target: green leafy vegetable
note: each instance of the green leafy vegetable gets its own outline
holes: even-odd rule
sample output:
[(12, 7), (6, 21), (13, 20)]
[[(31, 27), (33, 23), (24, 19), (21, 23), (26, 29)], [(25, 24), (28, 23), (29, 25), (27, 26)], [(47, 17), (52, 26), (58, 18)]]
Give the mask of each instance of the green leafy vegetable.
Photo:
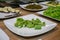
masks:
[(14, 24), (16, 27), (23, 28), (21, 27), (33, 28), (37, 30), (41, 29), (43, 25), (44, 26), (45, 26), (45, 22), (41, 22), (38, 18), (30, 20), (25, 20), (22, 18), (17, 18), (16, 23)]
[(60, 20), (60, 6), (53, 7), (51, 6), (49, 7), (48, 8), (48, 9), (44, 11), (43, 15), (44, 13), (44, 15), (55, 19)]
[(41, 9), (43, 7), (40, 5), (34, 4), (30, 4), (25, 7), (27, 9)]

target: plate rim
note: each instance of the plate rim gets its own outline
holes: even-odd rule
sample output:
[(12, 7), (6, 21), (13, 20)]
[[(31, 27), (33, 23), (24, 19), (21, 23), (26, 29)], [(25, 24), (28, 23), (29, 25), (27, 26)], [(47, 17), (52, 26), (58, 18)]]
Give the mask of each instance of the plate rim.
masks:
[[(18, 35), (23, 36), (14, 32), (10, 29), (8, 27), (5, 22), (7, 20), (4, 20), (4, 23), (7, 28), (12, 32)], [(34, 36), (41, 35), (41, 34), (37, 34), (38, 35), (26, 36), (23, 37), (30, 37)], [(53, 28), (47, 31), (47, 32), (51, 30), (54, 28), (56, 28), (54, 27)], [(56, 24), (55, 27), (57, 25), (56, 23), (52, 22), (55, 24)], [(41, 33), (43, 34), (46, 33), (45, 31), (44, 33)], [(9, 18), (8, 20), (10, 20)]]
[[(59, 21), (60, 21), (60, 20), (59, 20), (55, 18), (50, 17), (43, 14), (43, 13), (45, 11), (42, 11), (38, 12), (36, 13), (39, 14), (46, 17)], [(42, 14), (40, 13), (41, 12), (42, 12)]]
[[(14, 13), (14, 15), (10, 17), (6, 17), (0, 18), (1, 19), (6, 19), (13, 18), (20, 15), (18, 14), (20, 13)], [(8, 12), (7, 14), (9, 14)], [(1, 12), (0, 11), (0, 13), (1, 13)]]
[[(47, 9), (49, 7), (47, 5), (39, 4), (44, 7), (41, 8), (43, 9), (37, 9), (39, 10), (33, 9), (35, 10), (31, 9), (28, 9), (21, 6), (29, 5), (30, 4), (25, 4), (23, 5), (18, 5), (23, 9), (29, 11), (33, 11), (33, 12), (37, 11), (41, 11)], [(44, 9), (42, 8), (47, 7)]]

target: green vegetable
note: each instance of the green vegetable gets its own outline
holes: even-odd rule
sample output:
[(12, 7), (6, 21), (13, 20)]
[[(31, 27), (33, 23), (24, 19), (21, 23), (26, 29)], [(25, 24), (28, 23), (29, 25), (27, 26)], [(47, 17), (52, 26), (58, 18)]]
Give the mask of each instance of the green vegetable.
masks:
[(60, 6), (53, 7), (51, 6), (49, 7), (48, 8), (48, 9), (44, 11), (43, 15), (44, 14), (46, 16), (50, 17), (54, 19), (60, 20)]
[(34, 27), (34, 23), (33, 25), (31, 22), (27, 24), (28, 29), (29, 28), (33, 28)]
[(43, 7), (41, 5), (31, 4), (28, 5), (24, 8), (29, 9), (41, 9)]
[(38, 18), (30, 20), (25, 20), (22, 18), (17, 18), (16, 23), (14, 25), (19, 28), (25, 27), (30, 28), (35, 28), (37, 30), (41, 29), (43, 27), (41, 26), (45, 26), (45, 22), (41, 22)]
[(41, 29), (42, 25), (35, 25), (35, 29)]

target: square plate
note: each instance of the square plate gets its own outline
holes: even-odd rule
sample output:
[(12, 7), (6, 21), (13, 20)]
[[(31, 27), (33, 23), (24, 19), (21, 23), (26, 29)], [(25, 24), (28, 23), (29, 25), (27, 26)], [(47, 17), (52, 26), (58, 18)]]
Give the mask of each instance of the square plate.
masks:
[(43, 28), (42, 26), (42, 29), (38, 30), (36, 30), (33, 28), (18, 28), (14, 26), (15, 21), (16, 23), (16, 18), (5, 20), (4, 19), (4, 23), (9, 30), (16, 34), (21, 36), (28, 37), (39, 35), (47, 32), (51, 30), (56, 27), (57, 24), (53, 22), (43, 18), (35, 15), (34, 14), (31, 14), (27, 15), (19, 17), (17, 18), (23, 18), (25, 20), (31, 20), (32, 18), (36, 19), (37, 18), (43, 22), (47, 23), (46, 24)]
[(19, 15), (19, 13), (10, 13), (12, 12), (8, 13), (0, 12), (0, 19), (5, 19), (15, 17)]
[(45, 5), (49, 2), (51, 1), (46, 1), (44, 2), (40, 2), (40, 4), (44, 4)]
[(53, 18), (49, 16), (44, 15), (43, 12), (45, 11), (41, 11), (36, 13), (46, 17), (59, 21), (60, 21), (60, 20), (59, 20), (55, 18)]
[(10, 40), (10, 39), (6, 33), (0, 28), (0, 40)]

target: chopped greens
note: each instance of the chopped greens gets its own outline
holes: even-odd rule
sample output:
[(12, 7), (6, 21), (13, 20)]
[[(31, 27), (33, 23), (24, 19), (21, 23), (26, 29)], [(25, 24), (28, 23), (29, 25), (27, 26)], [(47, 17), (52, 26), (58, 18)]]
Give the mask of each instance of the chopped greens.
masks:
[(29, 5), (28, 5), (24, 8), (31, 9), (41, 9), (43, 7), (41, 5), (31, 4)]
[(35, 28), (33, 29), (38, 30), (42, 28), (42, 26), (45, 26), (45, 22), (40, 21), (38, 18), (30, 20), (25, 20), (22, 18), (17, 18), (16, 23), (14, 25), (19, 28), (25, 27), (30, 28)]
[(54, 19), (56, 19), (60, 21), (60, 6), (53, 7), (51, 6), (49, 7), (48, 8), (48, 9), (44, 11), (43, 15), (44, 14), (46, 16), (50, 17)]

